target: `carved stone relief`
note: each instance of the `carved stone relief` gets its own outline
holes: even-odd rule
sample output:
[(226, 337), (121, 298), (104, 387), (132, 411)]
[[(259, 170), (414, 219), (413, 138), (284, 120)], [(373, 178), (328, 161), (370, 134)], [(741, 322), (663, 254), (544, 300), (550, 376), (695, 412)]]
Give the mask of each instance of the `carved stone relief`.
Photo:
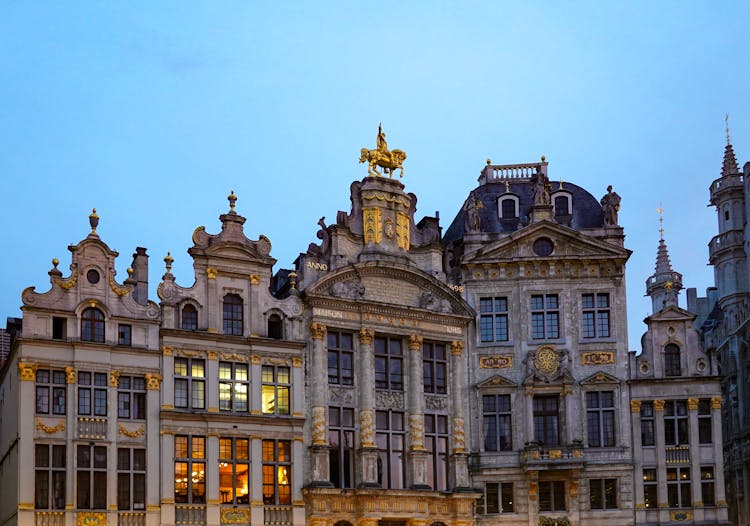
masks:
[(376, 391), (376, 409), (404, 409), (404, 394), (400, 392), (384, 391)]

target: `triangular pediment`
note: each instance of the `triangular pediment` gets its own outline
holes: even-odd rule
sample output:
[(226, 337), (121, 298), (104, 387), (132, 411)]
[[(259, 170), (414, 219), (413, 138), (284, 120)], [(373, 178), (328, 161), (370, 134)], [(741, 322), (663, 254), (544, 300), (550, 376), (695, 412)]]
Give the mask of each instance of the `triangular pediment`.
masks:
[(649, 321), (654, 322), (677, 321), (691, 321), (695, 319), (696, 315), (688, 311), (677, 306), (669, 306), (656, 313), (653, 314), (646, 319)]
[(496, 374), (477, 384), (477, 389), (500, 388), (513, 388), (517, 387), (517, 384), (511, 380), (503, 376)]
[[(478, 264), (528, 260), (533, 261), (540, 260), (579, 259), (627, 259), (631, 251), (610, 243), (592, 237), (554, 222), (542, 221), (513, 233), (504, 238), (484, 246), (475, 252), (466, 256), (464, 262)], [(552, 252), (548, 255), (539, 255), (534, 248), (535, 243), (542, 238), (546, 238), (552, 242)]]
[(306, 288), (304, 292), (309, 299), (322, 298), (333, 299), (344, 302), (371, 303), (411, 309), (419, 309), (440, 314), (456, 315), (473, 319), (474, 311), (461, 297), (444, 283), (417, 268), (399, 264), (385, 265), (381, 262), (367, 262), (340, 268), (326, 274)]
[(579, 383), (583, 386), (591, 385), (614, 384), (619, 384), (620, 380), (613, 376), (603, 371), (600, 371), (588, 377)]

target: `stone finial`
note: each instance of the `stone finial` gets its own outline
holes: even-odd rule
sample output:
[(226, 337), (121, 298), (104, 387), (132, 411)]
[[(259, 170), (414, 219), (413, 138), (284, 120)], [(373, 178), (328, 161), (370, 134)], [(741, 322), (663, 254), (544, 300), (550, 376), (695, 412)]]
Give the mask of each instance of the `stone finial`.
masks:
[(294, 294), (295, 293), (297, 293), (297, 278), (298, 276), (296, 272), (292, 271), (288, 275), (290, 286), (290, 292)]
[(230, 205), (230, 213), (234, 213), (235, 211), (235, 204), (237, 200), (237, 196), (235, 195), (233, 190), (232, 189), (230, 193), (227, 197), (228, 200)]
[(167, 273), (171, 273), (171, 270), (174, 259), (171, 255), (171, 252), (168, 251), (167, 255), (163, 259), (165, 263)]
[(98, 217), (95, 207), (94, 209), (93, 207), (92, 212), (89, 216), (89, 222), (92, 229), (90, 235), (97, 235), (96, 229), (99, 223), (99, 215)]
[(62, 276), (62, 272), (57, 268), (59, 264), (59, 260), (57, 258), (53, 258), (52, 260), (53, 268), (47, 273), (51, 276), (58, 276), (58, 277)]

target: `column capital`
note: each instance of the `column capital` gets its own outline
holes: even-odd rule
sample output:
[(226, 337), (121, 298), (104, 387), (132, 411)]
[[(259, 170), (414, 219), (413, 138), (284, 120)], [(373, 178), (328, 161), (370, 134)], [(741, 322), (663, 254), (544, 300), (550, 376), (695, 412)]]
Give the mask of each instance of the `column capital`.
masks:
[(74, 367), (67, 367), (65, 368), (66, 376), (66, 383), (69, 384), (75, 384), (76, 382), (76, 371)]
[(463, 341), (457, 340), (453, 340), (455, 341), (451, 341), (450, 346), (451, 350), (451, 354), (455, 356), (461, 356), (463, 352), (465, 345)]
[(359, 332), (359, 339), (360, 343), (366, 345), (370, 345), (373, 343), (374, 335), (374, 329), (362, 327)]
[(18, 362), (18, 365), (20, 380), (25, 381), (35, 381), (35, 374), (38, 366), (37, 364), (27, 363)]
[(320, 340), (324, 339), (326, 335), (327, 329), (326, 325), (316, 322), (310, 323), (310, 331), (312, 338), (316, 340)]
[(119, 382), (120, 372), (116, 370), (111, 370), (110, 373), (110, 387), (114, 387), (115, 388), (119, 387)]
[(722, 400), (723, 402), (722, 396), (716, 396), (711, 398), (711, 405), (712, 409), (721, 409), (722, 405)]
[(687, 402), (688, 410), (693, 411), (697, 411), (699, 402), (698, 398), (695, 398), (691, 397), (687, 399)]
[(642, 400), (631, 400), (630, 403), (630, 407), (631, 413), (639, 413), (641, 409)]
[(655, 411), (662, 412), (664, 409), (665, 404), (665, 400), (655, 400), (653, 401), (654, 409)]
[(422, 348), (423, 338), (421, 335), (413, 334), (409, 336), (408, 348), (413, 351), (421, 351)]
[(160, 390), (160, 384), (163, 379), (162, 374), (147, 374), (145, 375), (147, 386), (147, 390)]

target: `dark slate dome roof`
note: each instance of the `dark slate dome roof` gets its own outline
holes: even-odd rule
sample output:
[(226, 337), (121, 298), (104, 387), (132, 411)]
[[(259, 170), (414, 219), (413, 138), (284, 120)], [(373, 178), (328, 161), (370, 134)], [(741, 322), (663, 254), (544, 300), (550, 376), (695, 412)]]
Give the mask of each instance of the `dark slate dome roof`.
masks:
[[(483, 206), (480, 212), (481, 224), (481, 232), (488, 233), (508, 234), (521, 228), (529, 223), (533, 201), (532, 194), (532, 186), (528, 179), (516, 179), (496, 180), (479, 185), (472, 193), (474, 197), (482, 202)], [(572, 214), (557, 219), (563, 224), (577, 230), (603, 227), (603, 217), (602, 208), (598, 200), (587, 191), (579, 186), (569, 182), (550, 181), (553, 201), (556, 193), (561, 190), (572, 195)], [(443, 244), (447, 245), (463, 237), (465, 232), (465, 221), (466, 213), (464, 204), (443, 236)], [(499, 198), (505, 195), (513, 195), (519, 198), (519, 218), (501, 220), (498, 211)]]

